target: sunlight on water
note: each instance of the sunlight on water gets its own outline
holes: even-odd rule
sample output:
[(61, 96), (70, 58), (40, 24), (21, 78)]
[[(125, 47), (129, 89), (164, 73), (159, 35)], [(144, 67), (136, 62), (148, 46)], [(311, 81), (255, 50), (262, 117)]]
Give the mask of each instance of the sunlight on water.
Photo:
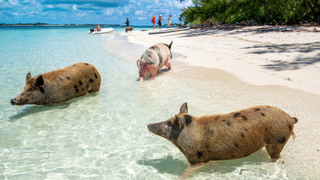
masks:
[[(281, 108), (293, 116), (303, 116), (309, 119), (308, 112), (297, 112), (297, 104), (311, 99), (293, 95), (293, 98), (287, 99), (281, 94), (292, 92), (281, 89), (279, 94), (279, 87), (259, 87), (238, 82), (227, 82), (206, 80), (202, 77), (190, 76), (174, 69), (168, 72), (164, 72), (157, 76), (155, 80), (138, 83), (138, 70), (135, 64), (115, 54), (108, 53), (103, 46), (108, 35), (94, 36), (86, 34), (87, 28), (19, 29), (0, 30), (14, 35), (9, 37), (0, 32), (0, 40), (6, 44), (0, 52), (4, 57), (0, 70), (0, 80), (1, 90), (0, 97), (0, 179), (158, 179), (176, 179), (190, 166), (182, 153), (171, 143), (163, 138), (149, 133), (147, 129), (147, 124), (166, 120), (178, 112), (182, 103), (188, 102), (190, 114), (197, 116), (230, 112), (252, 106), (263, 104), (276, 106)], [(87, 62), (93, 64), (99, 71), (102, 79), (100, 92), (71, 100), (68, 105), (60, 105), (38, 106), (33, 105), (19, 106), (11, 106), (9, 101), (20, 93), (24, 88), (26, 74), (30, 71), (33, 76), (45, 72), (65, 67), (77, 62)], [(293, 142), (291, 138), (282, 153), (282, 159), (275, 163), (271, 162), (265, 148), (246, 158), (229, 161), (220, 161), (203, 166), (189, 176), (194, 179), (304, 179), (290, 158), (290, 154), (298, 144)]]

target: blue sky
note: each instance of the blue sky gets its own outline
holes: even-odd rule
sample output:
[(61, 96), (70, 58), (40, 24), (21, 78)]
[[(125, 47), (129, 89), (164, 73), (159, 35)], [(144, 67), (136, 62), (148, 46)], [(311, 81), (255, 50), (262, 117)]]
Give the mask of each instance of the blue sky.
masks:
[(181, 12), (180, 9), (193, 5), (192, 4), (191, 0), (184, 0), (181, 4), (179, 0), (151, 0), (153, 1), (145, 0), (0, 0), (0, 23), (34, 23), (39, 22), (53, 24), (61, 24), (63, 23), (68, 24), (72, 23), (77, 24), (94, 24), (98, 23), (103, 24), (123, 24), (128, 16), (131, 25), (151, 25), (151, 18), (153, 14), (158, 18), (160, 14), (163, 16), (163, 24), (167, 24), (167, 19), (170, 13), (172, 15), (171, 22), (174, 23), (179, 23), (179, 16)]

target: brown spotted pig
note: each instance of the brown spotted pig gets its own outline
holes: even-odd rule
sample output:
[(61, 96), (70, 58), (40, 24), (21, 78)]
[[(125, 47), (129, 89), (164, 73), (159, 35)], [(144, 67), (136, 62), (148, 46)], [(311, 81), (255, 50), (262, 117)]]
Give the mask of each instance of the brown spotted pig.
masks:
[(48, 72), (32, 77), (31, 76), (30, 71), (27, 75), (26, 80), (26, 84), (22, 93), (15, 98), (10, 100), (12, 105), (23, 105), (28, 104), (45, 105), (49, 104), (62, 103), (74, 98), (86, 95), (88, 92), (91, 93), (98, 92), (100, 88), (101, 78), (99, 73), (96, 68), (92, 65), (87, 63), (76, 63), (68, 67)]
[(228, 114), (224, 114), (199, 117), (195, 117), (188, 114), (187, 102), (181, 106), (179, 114), (163, 122), (152, 124), (148, 124), (149, 131), (155, 134), (165, 138), (177, 146), (187, 159), (191, 165), (201, 165), (213, 160), (225, 160), (241, 158), (248, 156), (259, 150), (265, 146), (270, 157), (274, 161), (280, 158), (280, 153), (291, 135), (294, 135), (293, 129), (295, 124), (298, 120), (292, 117), (283, 111), (275, 107), (267, 106), (257, 106), (233, 112)]

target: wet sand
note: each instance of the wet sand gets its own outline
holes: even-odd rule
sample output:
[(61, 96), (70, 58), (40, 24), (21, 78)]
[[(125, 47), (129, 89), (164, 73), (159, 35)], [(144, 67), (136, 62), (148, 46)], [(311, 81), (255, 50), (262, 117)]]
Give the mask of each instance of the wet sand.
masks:
[[(306, 178), (315, 179), (319, 178), (320, 172), (319, 164), (320, 162), (320, 128), (319, 124), (320, 114), (320, 109), (318, 105), (320, 101), (320, 92), (319, 73), (319, 59), (320, 51), (316, 42), (309, 43), (308, 40), (304, 40), (302, 50), (286, 50), (289, 52), (277, 52), (276, 58), (273, 52), (258, 53), (253, 55), (247, 51), (243, 51), (244, 47), (256, 47), (251, 43), (256, 43), (255, 36), (261, 36), (268, 40), (277, 39), (272, 44), (282, 43), (281, 47), (271, 47), (279, 51), (285, 43), (284, 36), (293, 36), (295, 35), (285, 33), (271, 34), (250, 34), (253, 32), (245, 32), (239, 37), (229, 37), (230, 32), (203, 31), (195, 30), (191, 31), (165, 35), (156, 35), (148, 36), (146, 32), (118, 33), (114, 33), (106, 42), (109, 51), (119, 54), (123, 56), (130, 61), (135, 62), (139, 59), (144, 50), (148, 47), (159, 42), (170, 43), (170, 39), (173, 39), (173, 57), (171, 73), (188, 77), (201, 81), (207, 87), (202, 87), (204, 92), (210, 94), (207, 104), (216, 97), (209, 91), (216, 87), (214, 82), (218, 81), (223, 83), (227, 86), (220, 89), (226, 88), (231, 89), (232, 94), (227, 94), (224, 101), (217, 105), (221, 111), (215, 113), (226, 113), (237, 110), (260, 104), (276, 106), (285, 111), (292, 116), (298, 118), (299, 122), (295, 125), (294, 130), (296, 137), (294, 142), (291, 137), (281, 154), (282, 158), (276, 162), (280, 166), (287, 168), (294, 174), (298, 174)], [(303, 62), (301, 66), (297, 66), (292, 70), (286, 69), (300, 61), (294, 59), (286, 59), (287, 54), (312, 59), (309, 61)], [(270, 69), (265, 59), (271, 59), (270, 61), (277, 59), (282, 62)], [(204, 115), (211, 113), (206, 110), (203, 104), (194, 104), (193, 106), (203, 110)], [(264, 43), (258, 42), (259, 46), (264, 46), (263, 49), (268, 49), (268, 43)], [(228, 104), (228, 99), (237, 100), (238, 104)], [(209, 52), (213, 49), (220, 49), (219, 53)], [(283, 64), (285, 70), (278, 70), (273, 68), (279, 68)], [(248, 55), (251, 60), (244, 60)], [(282, 41), (278, 39), (282, 36)], [(213, 59), (209, 59), (212, 54)], [(137, 69), (137, 79), (138, 77), (138, 67)], [(192, 43), (197, 44), (193, 47)], [(238, 62), (237, 58), (242, 59)], [(230, 44), (239, 44), (233, 46)], [(207, 54), (203, 55), (206, 50)], [(245, 41), (242, 37), (246, 37)], [(231, 38), (232, 42), (228, 42)], [(209, 40), (212, 44), (208, 44)], [(229, 62), (222, 62), (225, 60)], [(309, 36), (309, 34), (303, 36)]]

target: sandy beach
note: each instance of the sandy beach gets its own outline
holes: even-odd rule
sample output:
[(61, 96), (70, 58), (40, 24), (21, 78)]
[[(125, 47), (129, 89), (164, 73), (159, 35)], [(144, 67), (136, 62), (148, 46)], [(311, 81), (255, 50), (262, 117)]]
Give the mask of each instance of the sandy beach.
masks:
[[(134, 31), (130, 33), (121, 33), (115, 34), (107, 41), (112, 42), (111, 51), (120, 54), (135, 63), (145, 49), (159, 42), (170, 44), (172, 40), (173, 61), (172, 59), (173, 72), (195, 77), (207, 82), (209, 87), (213, 81), (224, 81), (231, 88), (243, 90), (244, 99), (259, 98), (270, 99), (274, 106), (278, 100), (280, 107), (291, 115), (298, 117), (299, 121), (294, 130), (296, 135), (295, 141), (289, 140), (281, 155), (286, 157), (281, 159), (277, 163), (281, 163), (307, 178), (314, 179), (320, 175), (319, 165), (320, 161), (320, 141), (318, 137), (320, 133), (319, 121), (320, 117), (320, 109), (318, 105), (320, 101), (320, 33), (312, 30), (318, 27), (291, 28), (285, 27), (251, 27), (235, 28), (231, 30), (212, 29), (206, 30), (193, 29), (187, 31), (153, 35), (148, 35), (148, 32), (158, 30), (140, 31)], [(275, 95), (268, 97), (263, 97), (263, 93)], [(239, 102), (239, 108), (246, 108)]]
[(225, 30), (191, 30), (182, 32), (153, 35), (148, 35), (148, 32), (135, 32), (127, 34), (129, 42), (142, 45), (146, 48), (158, 42), (169, 43), (173, 41), (172, 51), (183, 55), (174, 61), (180, 61), (193, 66), (209, 68), (220, 69), (232, 74), (244, 81), (252, 84), (261, 85), (282, 85), (314, 94), (320, 95), (320, 85), (319, 81), (320, 75), (320, 40), (320, 33), (311, 31), (315, 27), (305, 28), (312, 32), (295, 30), (291, 32), (271, 31), (260, 32), (256, 30), (264, 27), (249, 27), (245, 28), (237, 29), (227, 31)]

